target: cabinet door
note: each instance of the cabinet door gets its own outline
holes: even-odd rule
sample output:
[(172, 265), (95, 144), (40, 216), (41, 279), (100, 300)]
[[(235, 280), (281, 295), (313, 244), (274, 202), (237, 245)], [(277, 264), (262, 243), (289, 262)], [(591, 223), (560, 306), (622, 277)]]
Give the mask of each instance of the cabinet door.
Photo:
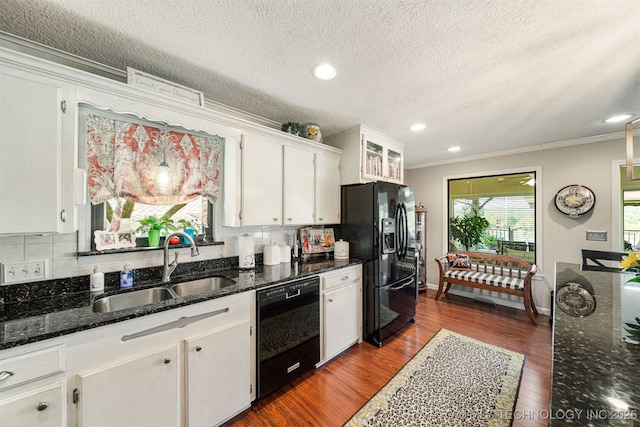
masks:
[(361, 139), (363, 160), (362, 175), (364, 180), (373, 181), (382, 180), (390, 182), (403, 183), (403, 149), (393, 142), (378, 136), (366, 133), (362, 133)]
[(340, 223), (340, 158), (333, 156), (329, 156), (318, 153), (315, 157), (315, 224), (335, 224)]
[(362, 145), (363, 165), (362, 174), (364, 179), (376, 181), (384, 178), (383, 169), (384, 171), (384, 156), (385, 148), (381, 142), (374, 140), (364, 133), (362, 136)]
[(4, 401), (0, 401), (0, 427), (25, 427), (42, 426), (46, 427), (51, 426), (61, 427), (66, 425), (64, 406), (64, 384), (58, 383), (51, 386), (20, 395)]
[[(73, 87), (54, 80), (24, 74), (14, 75), (7, 70), (0, 69), (0, 185), (0, 233), (63, 232), (75, 231), (74, 216), (73, 183), (75, 151), (74, 118), (75, 106), (72, 99)], [(63, 133), (63, 116), (68, 125)]]
[(284, 146), (284, 153), (284, 225), (304, 225), (313, 223), (314, 203), (314, 153), (308, 150), (304, 150), (289, 146)]
[(247, 134), (243, 142), (242, 155), (242, 226), (257, 225), (282, 225), (283, 198), (283, 146), (278, 140), (255, 134)]
[(392, 182), (402, 183), (403, 179), (403, 168), (402, 153), (401, 153), (390, 148), (387, 148), (385, 153), (386, 161), (386, 167), (387, 179)]
[(98, 426), (180, 426), (179, 410), (181, 399), (179, 380), (178, 344), (171, 347), (93, 372), (81, 375), (78, 381), (79, 387), (79, 425), (83, 427)]
[(250, 406), (250, 388), (251, 384), (250, 375), (250, 340), (249, 321), (206, 335), (185, 341), (187, 381), (186, 385), (187, 417), (186, 426), (208, 426), (217, 425), (240, 412)]
[(323, 294), (324, 322), (324, 351), (325, 355), (324, 360), (328, 360), (351, 345), (359, 340), (361, 334), (359, 324), (360, 310), (357, 308), (361, 305), (360, 288), (356, 282), (333, 291)]

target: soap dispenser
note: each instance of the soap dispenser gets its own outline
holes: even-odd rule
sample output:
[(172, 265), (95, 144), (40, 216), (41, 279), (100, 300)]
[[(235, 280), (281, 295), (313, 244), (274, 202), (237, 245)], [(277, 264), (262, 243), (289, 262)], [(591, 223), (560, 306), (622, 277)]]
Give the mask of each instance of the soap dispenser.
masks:
[(104, 290), (104, 274), (101, 269), (101, 266), (94, 266), (93, 272), (90, 276), (90, 292), (99, 292)]
[(130, 288), (133, 286), (134, 280), (134, 274), (130, 264), (129, 263), (125, 263), (123, 267), (123, 269), (120, 273), (120, 287), (123, 288)]

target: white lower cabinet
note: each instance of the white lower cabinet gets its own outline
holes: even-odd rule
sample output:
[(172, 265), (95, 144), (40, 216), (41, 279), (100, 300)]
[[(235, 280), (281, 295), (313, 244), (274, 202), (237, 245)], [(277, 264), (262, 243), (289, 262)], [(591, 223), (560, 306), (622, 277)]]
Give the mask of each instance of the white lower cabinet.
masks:
[(362, 265), (340, 269), (321, 275), (322, 291), (321, 295), (322, 305), (322, 354), (321, 363), (326, 362), (354, 344), (362, 341)]
[(251, 402), (252, 369), (250, 360), (251, 342), (252, 303), (256, 293), (249, 291), (118, 323), (77, 334), (68, 345), (69, 380), (67, 397), (70, 426), (128, 426), (216, 426), (248, 408)]
[(180, 425), (179, 412), (179, 373), (178, 344), (168, 348), (150, 353), (116, 365), (106, 367), (90, 373), (80, 375), (78, 383), (79, 423), (82, 427), (97, 426), (147, 426), (151, 427)]
[(190, 426), (204, 426), (217, 425), (238, 413), (238, 409), (248, 406), (248, 394), (251, 381), (249, 368), (250, 362), (250, 342), (246, 339), (249, 329), (249, 323), (245, 322), (228, 328), (205, 335), (185, 340), (186, 403), (186, 424)]
[(5, 427), (32, 427), (36, 426), (49, 427), (61, 427), (66, 425), (65, 382), (57, 382), (48, 386), (36, 389), (17, 395), (5, 400), (0, 400), (0, 426)]

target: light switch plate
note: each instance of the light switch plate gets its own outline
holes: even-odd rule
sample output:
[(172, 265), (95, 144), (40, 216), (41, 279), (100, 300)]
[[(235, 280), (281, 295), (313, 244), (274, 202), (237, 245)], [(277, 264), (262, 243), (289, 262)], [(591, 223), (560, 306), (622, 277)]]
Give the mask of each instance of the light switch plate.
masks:
[(586, 233), (586, 240), (595, 241), (607, 241), (607, 231), (587, 230)]

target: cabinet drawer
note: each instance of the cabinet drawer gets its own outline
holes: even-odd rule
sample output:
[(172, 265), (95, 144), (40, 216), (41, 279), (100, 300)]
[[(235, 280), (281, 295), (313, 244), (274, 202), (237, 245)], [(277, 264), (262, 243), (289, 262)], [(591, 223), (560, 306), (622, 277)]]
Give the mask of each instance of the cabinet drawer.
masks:
[(64, 362), (63, 345), (57, 346), (28, 353), (8, 358), (0, 361), (0, 379), (0, 390), (3, 390), (45, 377), (57, 374), (64, 371)]
[(361, 278), (362, 267), (358, 265), (353, 267), (345, 268), (340, 269), (333, 273), (328, 274), (323, 277), (323, 284), (322, 289), (325, 290), (331, 289), (353, 281), (360, 280)]

